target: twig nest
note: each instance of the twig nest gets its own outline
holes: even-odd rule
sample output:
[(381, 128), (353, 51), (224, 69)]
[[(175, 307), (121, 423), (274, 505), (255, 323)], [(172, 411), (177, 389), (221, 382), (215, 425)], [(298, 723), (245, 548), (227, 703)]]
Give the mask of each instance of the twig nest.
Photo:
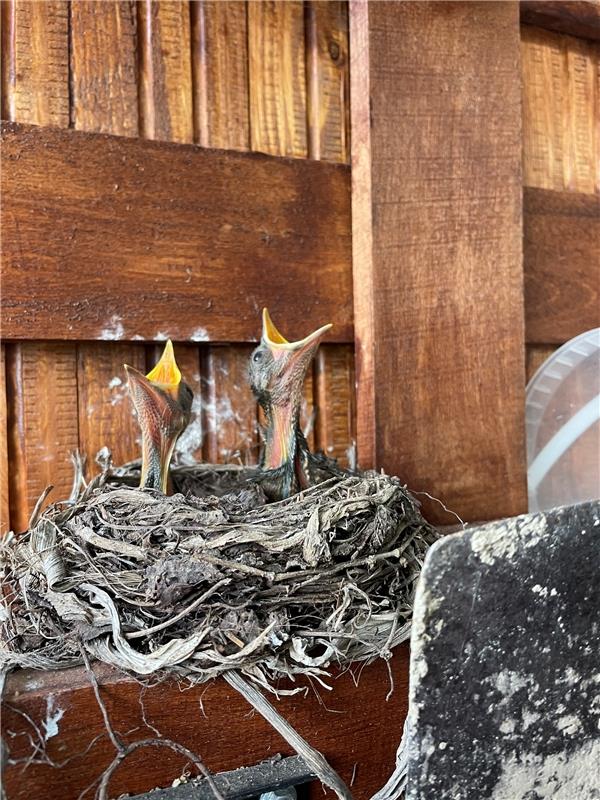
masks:
[[(198, 491), (166, 497), (156, 492), (111, 483), (88, 491), (71, 506), (51, 506), (28, 534), (0, 545), (0, 557), (8, 590), (3, 599), (3, 640), (0, 667), (22, 666), (56, 668), (80, 662), (82, 646), (93, 657), (141, 675), (164, 671), (202, 681), (231, 669), (242, 670), (267, 687), (280, 677), (304, 673), (319, 675), (334, 665), (385, 656), (409, 634), (415, 584), (426, 551), (439, 535), (421, 516), (417, 502), (396, 478), (378, 474), (350, 475), (330, 480), (282, 502), (267, 504), (259, 487), (247, 482), (249, 470), (201, 468), (175, 471), (175, 483)], [(224, 491), (220, 497), (204, 490), (214, 484), (216, 474)]]

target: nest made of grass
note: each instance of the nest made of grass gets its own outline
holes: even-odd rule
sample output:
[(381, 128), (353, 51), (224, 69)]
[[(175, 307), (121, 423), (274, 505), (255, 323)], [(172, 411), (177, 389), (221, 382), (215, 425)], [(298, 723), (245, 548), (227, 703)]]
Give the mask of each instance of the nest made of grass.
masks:
[(78, 500), (50, 507), (24, 536), (7, 538), (0, 546), (4, 586), (0, 669), (24, 666), (51, 669), (82, 663), (82, 649), (95, 658), (141, 676), (166, 672), (201, 682), (235, 668), (271, 689), (279, 678), (303, 673), (318, 676), (339, 665), (386, 656), (409, 635), (415, 585), (427, 550), (439, 535), (421, 516), (418, 504), (398, 479), (374, 473), (336, 477), (284, 501), (267, 504), (259, 486), (248, 481), (250, 470), (197, 467), (174, 471), (174, 485), (187, 491), (168, 496), (123, 485), (136, 471), (121, 471), (119, 483), (111, 483), (109, 475), (87, 489)]

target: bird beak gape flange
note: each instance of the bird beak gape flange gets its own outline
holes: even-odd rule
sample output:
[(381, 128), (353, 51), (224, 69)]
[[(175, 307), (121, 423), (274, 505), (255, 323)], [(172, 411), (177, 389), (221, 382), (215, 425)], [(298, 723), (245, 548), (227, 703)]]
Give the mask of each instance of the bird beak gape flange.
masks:
[(295, 342), (290, 342), (278, 331), (269, 314), (268, 310), (264, 307), (263, 316), (262, 343), (268, 348), (275, 362), (280, 367), (277, 371), (279, 381), (284, 389), (291, 392), (300, 392), (309, 365), (324, 335), (331, 328), (332, 324), (324, 325), (303, 339)]

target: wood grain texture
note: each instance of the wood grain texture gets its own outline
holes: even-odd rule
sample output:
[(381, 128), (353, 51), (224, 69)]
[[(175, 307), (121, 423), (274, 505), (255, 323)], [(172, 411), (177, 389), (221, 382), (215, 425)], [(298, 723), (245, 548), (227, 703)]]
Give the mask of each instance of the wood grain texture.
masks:
[(352, 186), (353, 303), (355, 330), (356, 408), (356, 444), (358, 464), (365, 469), (374, 468), (376, 463), (375, 364), (375, 315), (373, 261), (373, 197), (371, 152), (370, 51), (369, 4), (363, 0), (351, 0), (349, 21), (350, 43), (351, 142)]
[(521, 0), (520, 5), (521, 22), (586, 39), (600, 40), (600, 2), (596, 0), (570, 0), (566, 2), (562, 0)]
[(7, 421), (6, 367), (5, 345), (0, 345), (0, 535), (6, 532), (10, 526), (9, 501), (8, 464)]
[(193, 147), (97, 135), (4, 125), (3, 213), (2, 222), (5, 256), (2, 304), (5, 336), (12, 338), (36, 336), (95, 339), (170, 338), (181, 341), (253, 341), (257, 336), (257, 317), (263, 304), (279, 310), (290, 332), (315, 329), (325, 319), (335, 324), (330, 340), (346, 342), (352, 337), (349, 174), (344, 165), (272, 158), (251, 154), (216, 152)]
[(526, 188), (524, 194), (524, 240), (526, 341), (559, 344), (585, 331), (600, 325), (600, 196)]
[[(408, 671), (408, 647), (398, 647), (390, 664), (396, 690), (386, 699), (390, 686), (388, 671), (383, 660), (362, 669), (358, 687), (347, 672), (331, 682), (334, 690), (326, 692), (318, 687), (309, 687), (307, 694), (280, 698), (276, 709), (312, 744), (320, 750), (349, 785), (353, 775), (352, 793), (355, 800), (367, 800), (391, 775), (407, 709)], [(248, 704), (222, 680), (182, 692), (175, 683), (163, 682), (144, 691), (140, 685), (100, 665), (101, 692), (114, 729), (125, 735), (126, 742), (154, 735), (145, 723), (142, 715), (164, 735), (200, 753), (205, 764), (213, 772), (254, 764), (277, 753), (293, 754), (286, 742), (257, 714), (250, 714)], [(17, 711), (25, 712), (41, 728), (46, 717), (48, 697), (52, 693), (54, 708), (63, 710), (57, 735), (48, 740), (48, 756), (62, 762), (67, 754), (81, 753), (105, 729), (87, 677), (80, 669), (51, 673), (15, 672), (8, 678), (2, 724), (5, 741), (9, 730), (21, 730), (26, 726)], [(115, 754), (105, 734), (83, 755), (57, 769), (47, 766), (29, 765), (25, 782), (19, 765), (5, 770), (5, 786), (9, 800), (28, 800), (32, 797), (62, 800), (66, 785), (72, 798), (98, 778)], [(133, 756), (116, 772), (110, 787), (111, 797), (167, 786), (182, 773), (183, 761), (169, 752), (150, 749)], [(26, 757), (30, 753), (26, 735), (10, 739), (12, 757)], [(311, 785), (310, 800), (331, 796), (317, 783)]]
[(157, 2), (153, 0), (142, 0), (137, 4), (140, 45), (139, 53), (141, 130), (144, 138), (180, 142), (193, 142), (192, 83), (190, 11), (188, 2)]
[(234, 463), (255, 464), (258, 459), (259, 446), (256, 403), (249, 387), (247, 375), (249, 357), (253, 349), (253, 345), (230, 345), (225, 347), (211, 346), (207, 353), (205, 401), (204, 410), (205, 430), (204, 457), (206, 461), (217, 463)]
[(9, 480), (11, 527), (20, 532), (26, 529), (29, 516), (40, 494), (51, 483), (55, 488), (49, 500), (67, 499), (74, 479), (70, 454), (78, 449), (77, 392), (76, 366), (72, 346), (31, 342), (20, 344), (9, 350), (7, 367), (9, 406)]
[(50, 0), (43, 2), (27, 2), (23, 0), (8, 0), (2, 3), (2, 118), (27, 123), (68, 127), (69, 119), (68, 2)]
[[(312, 2), (305, 5), (307, 103), (308, 137), (308, 154), (310, 158), (346, 162), (349, 158), (349, 51), (347, 2)], [(353, 359), (349, 349), (325, 346), (320, 349), (314, 372), (315, 412), (313, 435), (315, 446), (346, 463), (348, 454), (353, 446), (354, 424), (352, 417), (354, 410)]]
[(338, 1), (324, 2), (317, 1), (306, 4), (306, 68), (307, 90), (308, 154), (310, 158), (347, 162), (349, 158), (349, 67), (347, 3)]
[[(364, 326), (355, 311), (357, 335), (371, 350), (376, 390), (373, 407), (359, 406), (357, 413), (373, 415), (377, 464), (406, 481), (411, 489), (428, 491), (466, 520), (508, 516), (525, 510), (523, 270), (521, 251), (521, 133), (518, 7), (516, 3), (400, 3), (373, 3), (361, 11), (368, 16), (371, 116), (372, 212), (355, 223), (373, 226), (371, 263), (375, 312), (373, 338), (369, 341), (371, 319)], [(435, 504), (426, 504), (426, 511), (437, 521), (450, 521)], [(364, 120), (368, 110), (352, 108)]]
[(539, 368), (552, 354), (557, 349), (557, 345), (547, 344), (528, 344), (526, 351), (526, 378), (528, 383), (531, 380)]
[(139, 457), (141, 448), (141, 436), (127, 389), (126, 377), (123, 365), (128, 364), (141, 371), (146, 371), (146, 356), (143, 346), (123, 344), (79, 343), (77, 373), (79, 401), (79, 449), (86, 459), (88, 477), (100, 471), (95, 459), (99, 450), (106, 446), (111, 451), (114, 463), (118, 465)]
[[(99, 131), (135, 137), (140, 129), (138, 110), (138, 76), (137, 72), (138, 34), (135, 3), (107, 3), (79, 2), (72, 5), (71, 71), (73, 86), (78, 88), (73, 94), (73, 117), (77, 130), (93, 132)], [(97, 452), (106, 445), (111, 451), (114, 463), (119, 464), (140, 456), (140, 433), (128, 395), (123, 364), (128, 363), (145, 372), (146, 354), (143, 345), (116, 345), (83, 343), (78, 345), (77, 364), (79, 447), (86, 460), (86, 473), (88, 478), (100, 470), (95, 461)], [(99, 185), (88, 184), (89, 193), (80, 201), (94, 209), (86, 225), (78, 207), (72, 207), (68, 215), (72, 222), (71, 234), (75, 240), (79, 237), (82, 224), (93, 234), (97, 229)], [(119, 328), (109, 296), (105, 295), (99, 307), (108, 335), (100, 338), (112, 338)], [(89, 279), (81, 282), (81, 264), (78, 271), (83, 290), (80, 303), (90, 304)], [(67, 285), (65, 264), (60, 264), (60, 285)], [(76, 338), (81, 339), (84, 335), (76, 319), (73, 326)], [(109, 220), (117, 209), (107, 206), (103, 214)], [(90, 267), (90, 274), (97, 274), (97, 255)], [(113, 276), (115, 292), (119, 291), (119, 274)]]
[(598, 45), (527, 26), (522, 29), (523, 114), (523, 148), (524, 182), (526, 186), (591, 193), (600, 189), (600, 154), (597, 122), (600, 114), (599, 78), (600, 50)]
[(342, 466), (354, 466), (356, 441), (355, 423), (354, 382), (354, 364), (353, 351), (350, 346), (336, 345), (322, 345), (317, 356), (316, 367), (316, 398), (318, 411), (315, 422), (315, 434), (316, 446), (329, 456), (337, 459)]
[(214, 2), (210, 0), (198, 0), (192, 3), (192, 53), (195, 141), (202, 145), (227, 149), (248, 150), (250, 142), (248, 83), (248, 44), (246, 3), (235, 0), (228, 2)]
[[(17, 531), (25, 528), (35, 501), (46, 486), (52, 482), (56, 487), (52, 500), (68, 494), (71, 481), (69, 454), (76, 446), (78, 434), (75, 378), (75, 347), (30, 344), (11, 346), (7, 397), (9, 458), (10, 524)], [(67, 2), (26, 2), (13, 0), (2, 3), (2, 117), (15, 121), (66, 128), (70, 119), (69, 96), (69, 11)], [(31, 331), (30, 339), (40, 332)], [(5, 448), (3, 458), (8, 458)]]
[(247, 7), (250, 101), (251, 149), (275, 155), (307, 157), (305, 53), (304, 46), (304, 10), (302, 2), (277, 0), (262, 2), (250, 2)]
[(134, 2), (94, 2), (90, 0), (75, 0), (71, 4), (71, 31), (70, 46), (73, 96), (72, 100), (74, 127), (79, 130), (109, 133), (126, 136), (138, 136), (138, 89), (136, 56), (137, 50), (137, 31), (136, 8)]

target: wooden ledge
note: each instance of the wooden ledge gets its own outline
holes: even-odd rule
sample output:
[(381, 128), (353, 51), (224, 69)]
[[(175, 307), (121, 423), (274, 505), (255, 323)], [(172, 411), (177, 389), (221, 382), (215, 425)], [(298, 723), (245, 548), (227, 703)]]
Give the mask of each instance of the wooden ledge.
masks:
[(524, 188), (524, 248), (526, 340), (531, 343), (563, 343), (578, 334), (600, 325), (600, 196), (531, 188)]
[(600, 40), (600, 2), (596, 0), (557, 0), (521, 0), (520, 5), (520, 18), (522, 23), (531, 25), (581, 38), (593, 40)]
[[(27, 780), (23, 780), (22, 765), (8, 766), (2, 776), (9, 800), (74, 798), (94, 782), (114, 757), (88, 677), (82, 668), (54, 672), (18, 671), (9, 676), (3, 700), (2, 735), (12, 758), (26, 759), (31, 753), (28, 734), (37, 739), (32, 725), (26, 720), (25, 713), (43, 734), (48, 756), (56, 762), (70, 761), (60, 768), (32, 763), (27, 769)], [(170, 680), (147, 688), (104, 665), (96, 665), (95, 671), (112, 725), (128, 743), (156, 735), (146, 724), (152, 724), (162, 735), (180, 743), (200, 755), (211, 772), (219, 772), (257, 763), (278, 753), (289, 756), (294, 754), (287, 743), (222, 679), (184, 691)], [(408, 645), (399, 646), (390, 664), (395, 690), (387, 700), (391, 682), (386, 664), (381, 660), (367, 667), (357, 664), (352, 671), (360, 677), (358, 688), (348, 671), (329, 682), (333, 691), (329, 692), (315, 682), (305, 697), (298, 695), (277, 700), (270, 698), (277, 708), (310, 743), (320, 749), (349, 785), (354, 774), (352, 789), (355, 800), (367, 800), (391, 775), (407, 709), (408, 685)], [(146, 749), (135, 752), (115, 774), (111, 787), (111, 797), (125, 792), (138, 793), (169, 784), (180, 774), (185, 762), (174, 753)], [(315, 800), (324, 798), (320, 783), (310, 788)]]
[(254, 341), (260, 333), (260, 310), (266, 304), (291, 338), (298, 337), (327, 322), (335, 324), (328, 341), (353, 341), (350, 206), (350, 170), (346, 165), (206, 149), (200, 147), (15, 124), (2, 123), (2, 197), (1, 221), (3, 240), (2, 299), (3, 334), (6, 339), (171, 339), (185, 341)]

